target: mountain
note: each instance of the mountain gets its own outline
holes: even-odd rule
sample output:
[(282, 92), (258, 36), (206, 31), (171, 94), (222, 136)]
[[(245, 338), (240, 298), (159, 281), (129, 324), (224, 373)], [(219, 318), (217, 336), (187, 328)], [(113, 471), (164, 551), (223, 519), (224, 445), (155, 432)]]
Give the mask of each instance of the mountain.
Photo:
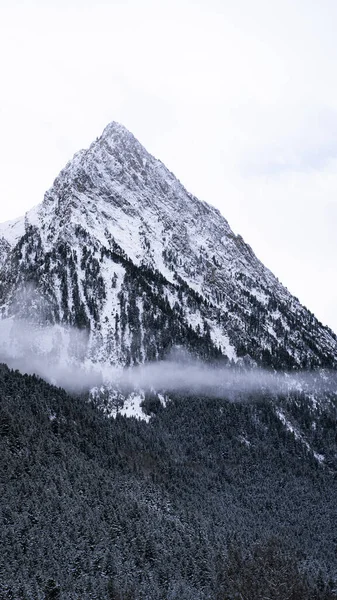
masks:
[(199, 357), (238, 361), (286, 370), (301, 368), (334, 368), (337, 362), (337, 337), (297, 300), (258, 259), (242, 237), (234, 234), (218, 210), (192, 196), (160, 161), (152, 157), (125, 127), (113, 122), (90, 147), (77, 153), (61, 172), (41, 203), (22, 218), (0, 225), (0, 314), (5, 318), (14, 315), (42, 323), (60, 323), (72, 325), (88, 333), (86, 357), (88, 361), (125, 366), (163, 358), (174, 345), (183, 345)]
[[(296, 385), (283, 388), (260, 384), (241, 398), (222, 388), (211, 397), (195, 386), (164, 396), (156, 389), (134, 389), (124, 412), (119, 407), (121, 390), (97, 386), (87, 395), (70, 394), (34, 376), (23, 375), (0, 363), (0, 474), (2, 482), (0, 544), (0, 600), (237, 600), (335, 600), (337, 564), (336, 477), (336, 385), (325, 386), (337, 364), (337, 336), (323, 325), (284, 288), (216, 209), (197, 199), (123, 127), (112, 122), (88, 150), (80, 151), (63, 169), (41, 203), (23, 217), (0, 226), (0, 359), (7, 356), (20, 371), (41, 372), (41, 364), (55, 372), (63, 388), (70, 377), (89, 387), (92, 367), (121, 372), (124, 378), (138, 370), (120, 368), (145, 364), (148, 374), (170, 367), (169, 378), (193, 376), (198, 368), (198, 379), (216, 377), (217, 372), (257, 377), (258, 381), (295, 381)], [(178, 345), (197, 358), (174, 372), (170, 361), (158, 363)], [(309, 385), (306, 389), (295, 374), (304, 369)], [(185, 350), (176, 351), (176, 363), (182, 360)], [(105, 418), (114, 411), (115, 419)], [(141, 415), (147, 419), (125, 417)]]

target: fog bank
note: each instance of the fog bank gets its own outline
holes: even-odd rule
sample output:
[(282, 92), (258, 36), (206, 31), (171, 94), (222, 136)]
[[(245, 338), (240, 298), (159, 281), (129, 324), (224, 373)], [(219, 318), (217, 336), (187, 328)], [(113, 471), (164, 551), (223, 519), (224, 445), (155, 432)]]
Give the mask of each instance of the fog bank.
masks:
[(324, 371), (305, 371), (286, 373), (278, 373), (256, 368), (247, 369), (240, 365), (231, 368), (218, 364), (207, 364), (194, 358), (181, 348), (173, 350), (165, 360), (122, 369), (105, 364), (97, 364), (87, 358), (88, 344), (88, 336), (86, 332), (69, 327), (58, 325), (41, 326), (26, 320), (13, 318), (0, 320), (0, 361), (23, 373), (36, 374), (50, 383), (62, 387), (71, 392), (80, 392), (103, 386), (125, 392), (136, 389), (151, 392), (179, 393), (189, 396), (225, 397), (234, 401), (244, 401), (259, 393), (275, 395), (298, 391), (313, 393), (337, 392), (337, 373)]

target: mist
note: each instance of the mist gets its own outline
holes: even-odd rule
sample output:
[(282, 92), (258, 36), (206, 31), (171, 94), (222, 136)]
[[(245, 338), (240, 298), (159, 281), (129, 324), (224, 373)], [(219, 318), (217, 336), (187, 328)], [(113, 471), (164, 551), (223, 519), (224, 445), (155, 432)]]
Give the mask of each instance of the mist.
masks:
[(40, 325), (28, 320), (12, 317), (0, 320), (0, 362), (6, 363), (11, 369), (18, 369), (21, 373), (34, 374), (39, 376), (51, 384), (61, 387), (71, 392), (81, 392), (102, 384), (102, 374), (98, 366), (86, 359), (88, 336), (86, 332), (71, 327), (58, 325)]
[[(177, 353), (175, 349), (166, 360), (136, 366), (123, 371), (115, 380), (116, 384), (124, 390), (136, 388), (146, 391), (164, 391), (168, 393), (181, 393), (188, 397), (198, 395), (216, 398), (221, 398), (225, 397), (233, 401), (244, 401), (258, 393), (274, 395), (285, 394), (294, 391), (312, 394), (337, 392), (337, 373), (325, 371), (305, 371), (276, 373), (258, 368), (246, 368), (239, 364), (235, 367), (227, 367), (222, 365), (205, 363), (194, 358), (183, 349), (179, 349)], [(111, 378), (109, 382), (111, 384), (114, 378)]]
[(319, 371), (306, 371), (278, 373), (257, 368), (246, 369), (241, 363), (234, 367), (227, 367), (217, 363), (213, 364), (205, 363), (192, 356), (182, 347), (173, 349), (165, 360), (125, 368), (96, 363), (88, 357), (88, 336), (87, 332), (66, 326), (56, 325), (42, 326), (26, 320), (12, 317), (0, 320), (0, 361), (23, 373), (35, 374), (52, 384), (63, 388), (70, 392), (78, 392), (101, 388), (116, 389), (126, 393), (137, 389), (146, 392), (180, 393), (186, 396), (203, 396), (217, 398), (225, 397), (233, 401), (246, 401), (258, 393), (274, 395), (285, 394), (296, 391), (314, 394), (337, 392), (337, 372)]

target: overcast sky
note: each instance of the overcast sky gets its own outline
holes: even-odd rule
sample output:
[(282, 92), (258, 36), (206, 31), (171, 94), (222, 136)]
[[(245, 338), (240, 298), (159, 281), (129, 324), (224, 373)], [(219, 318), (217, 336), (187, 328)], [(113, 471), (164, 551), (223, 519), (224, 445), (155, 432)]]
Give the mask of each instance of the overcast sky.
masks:
[(0, 117), (1, 144), (0, 221), (16, 217), (38, 203), (60, 170), (76, 151), (89, 145), (110, 121), (117, 120), (130, 129), (149, 151), (164, 162), (191, 192), (219, 208), (236, 233), (240, 233), (260, 258), (296, 296), (325, 323), (337, 332), (337, 290), (336, 269), (337, 247), (337, 2), (333, 0), (166, 0), (35, 0), (0, 0), (0, 49), (2, 59)]

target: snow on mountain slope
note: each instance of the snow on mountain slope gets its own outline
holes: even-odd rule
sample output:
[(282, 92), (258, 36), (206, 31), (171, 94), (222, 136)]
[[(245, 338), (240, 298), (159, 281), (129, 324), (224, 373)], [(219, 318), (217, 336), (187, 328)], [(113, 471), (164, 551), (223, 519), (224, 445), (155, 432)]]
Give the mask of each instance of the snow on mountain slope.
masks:
[[(224, 355), (233, 360), (244, 357), (258, 364), (286, 369), (301, 367), (333, 367), (337, 361), (337, 338), (330, 330), (320, 324), (257, 258), (240, 236), (236, 236), (218, 210), (192, 196), (165, 166), (146, 151), (130, 132), (117, 123), (111, 123), (90, 147), (77, 153), (61, 172), (41, 203), (21, 219), (1, 225), (0, 264), (0, 306), (3, 317), (18, 313), (22, 316), (74, 325), (89, 331), (88, 356), (91, 360), (123, 365), (161, 358), (173, 344), (183, 344), (200, 356), (217, 358)], [(33, 300), (22, 292), (29, 285), (34, 290)], [(43, 303), (36, 301), (36, 294), (43, 298)]]
[(13, 246), (17, 241), (23, 235), (25, 231), (24, 224), (24, 218), (16, 218), (18, 219), (11, 220), (0, 224), (0, 237), (4, 239), (9, 245)]

